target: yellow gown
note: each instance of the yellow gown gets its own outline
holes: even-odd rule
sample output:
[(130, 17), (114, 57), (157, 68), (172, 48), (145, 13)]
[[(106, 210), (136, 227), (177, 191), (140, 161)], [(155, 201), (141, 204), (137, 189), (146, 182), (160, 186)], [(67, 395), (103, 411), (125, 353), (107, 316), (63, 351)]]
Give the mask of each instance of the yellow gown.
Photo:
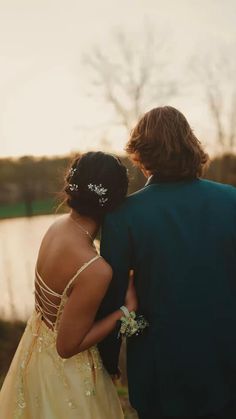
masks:
[[(35, 291), (36, 308), (29, 320), (14, 357), (0, 393), (0, 419), (123, 419), (124, 417), (116, 390), (110, 377), (102, 363), (97, 347), (95, 346), (68, 359), (64, 359), (59, 356), (56, 349), (56, 337), (61, 315), (68, 297), (67, 292), (77, 279), (80, 273), (91, 263), (100, 256), (96, 257), (84, 264), (70, 281), (62, 294), (57, 294), (44, 283), (37, 271)], [(55, 311), (55, 321), (51, 321), (47, 313), (52, 316)], [(51, 327), (47, 326), (43, 319), (47, 319)], [(54, 296), (54, 303), (49, 297)], [(55, 298), (59, 300), (55, 305)]]

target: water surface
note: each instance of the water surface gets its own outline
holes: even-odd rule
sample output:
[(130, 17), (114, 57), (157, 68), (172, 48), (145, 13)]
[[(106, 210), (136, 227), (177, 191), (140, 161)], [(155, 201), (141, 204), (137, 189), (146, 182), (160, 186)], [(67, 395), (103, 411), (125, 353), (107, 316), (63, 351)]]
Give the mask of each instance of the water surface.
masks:
[(0, 314), (0, 318), (14, 318), (27, 319), (33, 307), (34, 301), (33, 291), (35, 266), (37, 255), (42, 237), (50, 225), (59, 215), (47, 215), (28, 218), (21, 218), (2, 220), (0, 222)]

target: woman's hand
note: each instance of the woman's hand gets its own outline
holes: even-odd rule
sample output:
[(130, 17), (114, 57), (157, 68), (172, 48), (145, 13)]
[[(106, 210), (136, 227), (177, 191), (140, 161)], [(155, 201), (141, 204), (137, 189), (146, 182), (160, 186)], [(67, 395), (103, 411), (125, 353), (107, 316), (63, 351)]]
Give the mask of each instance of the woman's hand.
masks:
[(129, 311), (129, 312), (134, 311), (136, 311), (138, 307), (138, 301), (136, 291), (134, 284), (134, 276), (132, 271), (130, 275), (129, 284), (126, 292), (125, 301), (125, 305)]

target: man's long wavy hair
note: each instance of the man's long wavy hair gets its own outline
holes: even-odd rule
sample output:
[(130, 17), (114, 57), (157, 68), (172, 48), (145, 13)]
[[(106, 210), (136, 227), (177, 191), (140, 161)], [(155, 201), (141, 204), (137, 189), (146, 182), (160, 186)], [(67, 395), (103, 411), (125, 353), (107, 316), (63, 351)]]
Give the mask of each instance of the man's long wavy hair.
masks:
[(129, 140), (126, 147), (127, 153), (146, 170), (159, 177), (166, 179), (179, 179), (196, 178), (201, 177), (208, 161), (208, 156), (204, 151), (200, 142), (194, 134), (185, 116), (179, 111), (173, 107), (169, 106), (155, 108), (145, 114), (133, 129)]

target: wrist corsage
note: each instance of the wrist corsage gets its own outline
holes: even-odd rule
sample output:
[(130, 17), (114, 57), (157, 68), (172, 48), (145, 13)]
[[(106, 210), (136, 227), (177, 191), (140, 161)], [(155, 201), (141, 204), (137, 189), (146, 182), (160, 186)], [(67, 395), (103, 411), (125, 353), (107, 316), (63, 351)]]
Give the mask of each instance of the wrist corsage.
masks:
[(139, 315), (135, 315), (137, 314), (133, 311), (129, 312), (127, 308), (124, 306), (120, 307), (124, 314), (125, 315), (120, 318), (121, 326), (118, 335), (119, 338), (121, 336), (126, 337), (130, 337), (134, 335), (138, 335), (143, 332), (144, 329), (149, 326), (149, 324), (144, 317), (145, 316)]

